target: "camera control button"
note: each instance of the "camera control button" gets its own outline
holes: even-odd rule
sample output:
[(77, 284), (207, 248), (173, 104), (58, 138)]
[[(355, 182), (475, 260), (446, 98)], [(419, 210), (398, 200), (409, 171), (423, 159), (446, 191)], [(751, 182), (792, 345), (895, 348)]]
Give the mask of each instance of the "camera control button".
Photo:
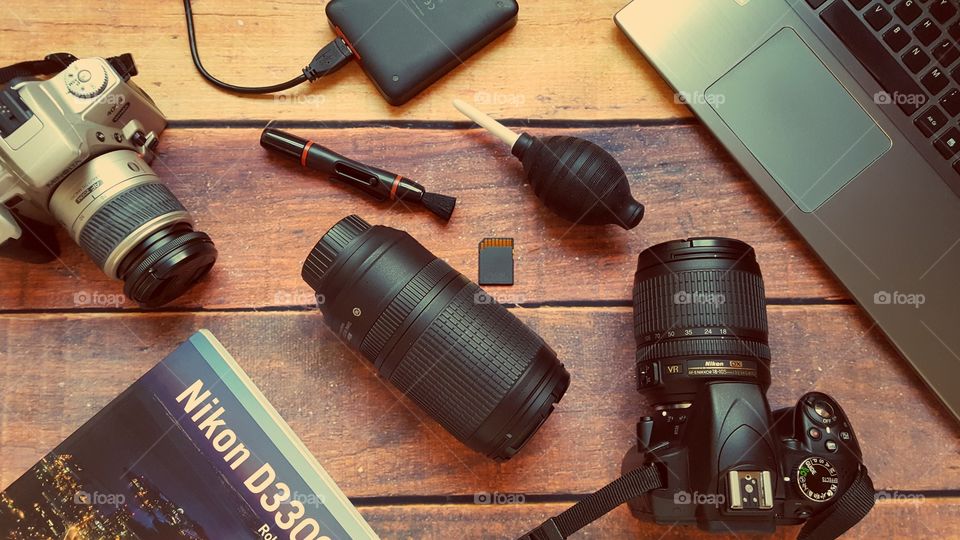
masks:
[(63, 75), (67, 90), (73, 95), (79, 98), (86, 99), (97, 97), (107, 88), (109, 77), (105, 68), (96, 60), (79, 60), (70, 65)]
[(820, 430), (814, 427), (809, 429), (808, 434), (812, 440), (819, 440), (822, 436), (822, 434)]
[(838, 449), (838, 444), (833, 440), (827, 440), (825, 443), (825, 448), (830, 452), (836, 452)]
[(840, 431), (839, 436), (842, 440), (847, 441), (853, 440), (852, 439), (852, 437), (849, 431)]
[(814, 408), (817, 414), (823, 418), (828, 420), (833, 418), (835, 414), (832, 406), (828, 402), (821, 400), (819, 400), (814, 403)]

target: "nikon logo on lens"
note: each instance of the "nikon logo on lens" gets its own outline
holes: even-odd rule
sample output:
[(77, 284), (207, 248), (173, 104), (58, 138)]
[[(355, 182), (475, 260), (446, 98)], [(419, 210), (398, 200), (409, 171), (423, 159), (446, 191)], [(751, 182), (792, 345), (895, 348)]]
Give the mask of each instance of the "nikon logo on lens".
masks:
[(486, 294), (475, 284), (441, 260), (405, 232), (381, 226), (372, 226), (355, 215), (338, 222), (318, 243), (304, 264), (302, 278), (327, 301), (320, 308), (329, 327), (377, 368), (379, 374), (402, 391), (467, 446), (494, 459), (503, 461), (515, 455), (548, 417), (569, 386), (569, 375), (550, 347), (541, 338), (497, 302), (479, 303), (475, 299)]

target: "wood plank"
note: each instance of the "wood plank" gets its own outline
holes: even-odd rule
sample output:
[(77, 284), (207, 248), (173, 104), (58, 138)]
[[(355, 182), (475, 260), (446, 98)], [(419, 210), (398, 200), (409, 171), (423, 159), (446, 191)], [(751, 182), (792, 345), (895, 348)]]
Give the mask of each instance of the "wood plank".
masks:
[[(357, 213), (371, 222), (407, 230), (454, 267), (476, 280), (477, 245), (483, 237), (514, 236), (517, 247), (517, 286), (493, 291), (513, 304), (552, 301), (628, 301), (638, 253), (653, 244), (682, 237), (719, 235), (744, 239), (757, 248), (770, 298), (817, 298), (846, 296), (840, 287), (754, 185), (700, 127), (680, 126), (532, 131), (583, 136), (609, 149), (629, 172), (635, 195), (648, 206), (648, 215), (637, 229), (575, 227), (546, 210), (523, 182), (522, 168), (507, 151), (478, 130), (419, 130), (373, 129), (293, 130), (347, 155), (406, 175), (437, 191), (460, 197), (459, 207), (448, 226), (427, 213), (368, 201), (364, 195), (327, 181), (258, 147), (259, 129), (176, 129), (168, 132), (155, 168), (193, 213), (201, 229), (212, 235), (222, 255), (211, 279), (176, 304), (182, 307), (224, 308), (302, 305), (310, 303), (310, 290), (299, 277), (303, 259), (327, 229), (348, 213)], [(0, 290), (0, 309), (108, 308), (122, 285), (107, 278), (65, 237), (62, 263), (39, 266), (0, 260), (0, 272), (6, 283)]]
[[(570, 506), (565, 504), (528, 504), (501, 506), (469, 505), (425, 505), (360, 507), (360, 511), (376, 531), (385, 539), (418, 539), (449, 538), (452, 531), (457, 531), (458, 538), (483, 539), (515, 538), (536, 526), (549, 516), (555, 515)], [(960, 498), (926, 498), (895, 501), (881, 501), (865, 519), (842, 537), (846, 539), (880, 540), (910, 538), (934, 538), (946, 540), (960, 538), (956, 525), (960, 517)], [(634, 519), (626, 508), (620, 508), (571, 537), (577, 540), (621, 538), (647, 538), (665, 540), (707, 540), (720, 538), (759, 539), (794, 539), (801, 527), (782, 527), (773, 535), (732, 534), (728, 535), (709, 534), (689, 526), (673, 526), (659, 525)]]
[[(67, 0), (54, 3), (7, 0), (0, 11), (1, 65), (40, 58), (51, 52), (68, 51), (81, 56), (106, 56), (132, 52), (141, 72), (137, 80), (172, 120), (256, 118), (330, 120), (463, 120), (450, 104), (453, 98), (470, 99), (499, 117), (550, 119), (673, 118), (690, 116), (688, 109), (677, 104), (669, 88), (616, 27), (612, 18), (626, 0), (592, 1), (588, 10), (577, 0), (524, 0), (518, 26), (467, 62), (406, 107), (389, 107), (355, 62), (327, 79), (277, 97), (242, 98), (221, 91), (203, 81), (190, 60), (182, 2), (176, 1), (92, 5), (85, 0)], [(194, 0), (199, 49), (207, 70), (228, 83), (250, 86), (275, 84), (293, 78), (334, 35), (324, 15), (325, 2), (296, 0), (263, 2), (222, 2)]]
[[(347, 493), (355, 497), (470, 494), (480, 491), (529, 494), (588, 493), (617, 476), (625, 452), (633, 443), (636, 421), (651, 409), (636, 389), (630, 309), (540, 308), (515, 311), (556, 349), (572, 374), (572, 387), (550, 420), (517, 458), (499, 465), (466, 449), (406, 400), (397, 401), (396, 392), (377, 380), (365, 363), (342, 346), (314, 312), (111, 314), (0, 315), (0, 472), (0, 485), (7, 485), (195, 330), (208, 327), (217, 335)], [(792, 406), (803, 393), (817, 389), (834, 396), (850, 415), (878, 489), (953, 490), (960, 486), (960, 431), (852, 306), (778, 306), (770, 309), (774, 383), (768, 395), (775, 407)]]

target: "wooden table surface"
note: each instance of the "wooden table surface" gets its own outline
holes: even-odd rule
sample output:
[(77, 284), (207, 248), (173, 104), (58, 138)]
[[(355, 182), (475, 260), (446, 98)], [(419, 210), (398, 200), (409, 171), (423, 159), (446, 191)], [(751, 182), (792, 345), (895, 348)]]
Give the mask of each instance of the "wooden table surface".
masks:
[[(774, 406), (791, 406), (802, 393), (816, 389), (834, 395), (852, 418), (881, 499), (871, 515), (848, 534), (852, 538), (960, 538), (960, 430), (869, 320), (740, 169), (684, 108), (611, 21), (623, 1), (524, 0), (518, 26), (405, 107), (388, 107), (356, 65), (286, 95), (246, 98), (225, 94), (203, 82), (190, 63), (181, 2), (5, 1), (0, 6), (0, 65), (61, 51), (92, 57), (132, 52), (141, 71), (136, 79), (171, 120), (154, 166), (215, 241), (221, 256), (210, 278), (171, 306), (147, 313), (131, 303), (112, 304), (122, 285), (104, 276), (62, 233), (62, 261), (40, 267), (0, 259), (0, 486), (6, 486), (195, 330), (208, 327), (220, 338), (383, 538), (506, 538), (520, 534), (616, 477), (640, 416), (650, 409), (635, 387), (630, 291), (637, 253), (660, 241), (699, 235), (732, 236), (755, 245), (768, 289), (774, 383), (768, 395)], [(477, 275), (477, 242), (487, 236), (514, 236), (517, 246), (517, 286), (493, 291), (557, 350), (572, 375), (572, 386), (553, 416), (517, 458), (500, 465), (472, 453), (383, 383), (325, 328), (298, 273), (308, 250), (331, 225), (349, 213), (408, 231), (468, 276)], [(599, 142), (622, 162), (649, 214), (634, 232), (573, 227), (540, 207), (510, 153), (461, 118), (449, 103), (457, 96), (536, 134), (573, 134)], [(201, 51), (208, 69), (230, 81), (255, 86), (290, 78), (332, 36), (320, 1), (288, 0), (194, 1)], [(259, 131), (270, 122), (460, 197), (459, 209), (446, 227), (423, 213), (379, 205), (312, 176), (258, 148)], [(579, 534), (578, 538), (707, 538), (693, 529), (639, 523), (623, 507)], [(524, 495), (524, 505), (477, 505), (473, 497), (482, 492)], [(796, 528), (780, 530), (777, 538), (794, 538)]]

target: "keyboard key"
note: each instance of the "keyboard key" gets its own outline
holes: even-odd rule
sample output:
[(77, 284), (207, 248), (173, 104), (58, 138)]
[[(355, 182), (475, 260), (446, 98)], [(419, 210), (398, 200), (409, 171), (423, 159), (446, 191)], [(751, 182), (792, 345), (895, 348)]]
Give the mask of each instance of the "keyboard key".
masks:
[(948, 29), (950, 36), (954, 38), (954, 40), (960, 41), (960, 19), (951, 25)]
[(809, 4), (812, 9), (817, 9), (822, 6), (825, 1), (827, 0), (807, 0), (808, 6)]
[(882, 4), (876, 4), (867, 11), (864, 16), (870, 26), (875, 30), (879, 31), (884, 27), (892, 20), (892, 16)]
[(958, 161), (953, 164), (953, 166), (954, 170), (959, 173), (960, 173), (960, 161)]
[(952, 158), (960, 149), (960, 131), (955, 127), (951, 127), (941, 137), (937, 139), (934, 145), (944, 158)]
[(922, 13), (922, 9), (915, 0), (902, 0), (894, 9), (894, 11), (901, 20), (908, 25), (914, 22)]
[(941, 35), (941, 30), (931, 19), (927, 18), (919, 23), (914, 29), (914, 34), (919, 41), (925, 46), (928, 46)]
[(957, 13), (957, 8), (953, 4), (953, 0), (937, 0), (930, 6), (930, 12), (933, 17), (941, 23), (945, 23)]
[(960, 57), (960, 52), (954, 44), (949, 40), (945, 39), (932, 49), (931, 50), (932, 54), (943, 67), (948, 67)]
[(958, 65), (951, 73), (951, 75), (956, 82), (960, 83), (960, 65)]
[(921, 80), (922, 84), (929, 90), (932, 95), (937, 95), (947, 86), (949, 82), (945, 74), (938, 68), (934, 66)]
[(950, 117), (956, 117), (960, 112), (960, 90), (952, 87), (940, 100), (940, 104)]
[[(896, 59), (885, 50), (882, 44), (855, 13), (844, 3), (837, 1), (827, 6), (820, 14), (823, 21), (849, 49), (852, 54), (858, 59), (884, 89), (891, 95), (912, 96), (926, 95), (923, 90), (903, 68)], [(902, 99), (898, 96), (897, 103), (904, 113), (911, 115), (919, 109), (915, 99)]]
[(938, 131), (947, 123), (948, 119), (940, 109), (935, 104), (921, 114), (914, 122), (916, 126), (926, 137), (930, 137)]
[(904, 62), (911, 71), (915, 74), (919, 73), (921, 70), (929, 64), (930, 60), (929, 56), (918, 46), (915, 46), (906, 52), (903, 57)]
[(855, 9), (860, 10), (864, 8), (869, 2), (871, 0), (848, 0), (849, 2)]
[(894, 52), (900, 52), (911, 40), (910, 36), (903, 27), (899, 25), (896, 25), (884, 33), (883, 39)]

